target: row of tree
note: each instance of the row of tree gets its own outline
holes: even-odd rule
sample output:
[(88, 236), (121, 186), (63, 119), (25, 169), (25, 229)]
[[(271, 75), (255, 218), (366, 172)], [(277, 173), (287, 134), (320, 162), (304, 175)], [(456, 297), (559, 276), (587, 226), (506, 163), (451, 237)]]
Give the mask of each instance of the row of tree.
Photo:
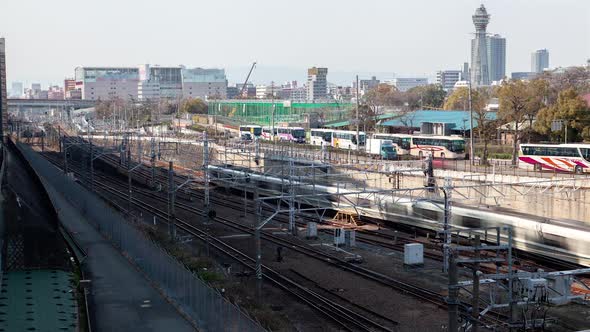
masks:
[(95, 108), (98, 119), (114, 120), (127, 120), (130, 125), (159, 122), (161, 115), (174, 115), (178, 118), (185, 116), (187, 114), (207, 114), (207, 104), (202, 100), (198, 98), (191, 98), (178, 101), (163, 99), (159, 102), (151, 101), (147, 101), (139, 103), (134, 101), (128, 101), (121, 99), (103, 100), (99, 100)]

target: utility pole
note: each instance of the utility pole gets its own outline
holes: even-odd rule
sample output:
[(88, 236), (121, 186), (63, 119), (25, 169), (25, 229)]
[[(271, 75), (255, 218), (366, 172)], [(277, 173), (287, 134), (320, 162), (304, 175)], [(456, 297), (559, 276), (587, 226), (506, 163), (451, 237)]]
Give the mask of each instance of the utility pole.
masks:
[(471, 80), (468, 80), (468, 101), (470, 116), (470, 165), (473, 166), (475, 158), (474, 153), (474, 147), (473, 126), (473, 119), (472, 98), (472, 93)]
[(359, 88), (359, 79), (357, 74), (356, 77), (356, 136), (357, 154), (356, 152), (357, 157), (357, 161), (358, 163), (360, 147), (359, 124), (359, 105), (360, 101)]
[(206, 251), (208, 257), (209, 255), (209, 228), (211, 216), (210, 215), (210, 203), (209, 180), (209, 151), (207, 131), (203, 131), (203, 160), (204, 182), (205, 187), (204, 200), (205, 223), (206, 241)]
[(473, 317), (472, 326), (472, 332), (478, 332), (479, 308), (479, 297), (480, 293), (479, 282), (481, 272), (479, 270), (480, 249), (477, 249), (481, 246), (480, 235), (475, 235), (474, 241), (475, 253), (475, 261), (473, 265), (473, 277), (472, 312), (472, 319)]
[(175, 242), (176, 238), (175, 212), (175, 185), (174, 180), (173, 161), (169, 161), (168, 182), (168, 199), (169, 201), (168, 218), (170, 237), (172, 242)]
[(457, 287), (458, 279), (458, 271), (456, 263), (454, 254), (450, 252), (449, 256), (449, 260), (450, 266), (449, 266), (448, 289), (448, 297), (447, 301), (448, 307), (448, 332), (458, 332), (458, 293), (459, 291)]

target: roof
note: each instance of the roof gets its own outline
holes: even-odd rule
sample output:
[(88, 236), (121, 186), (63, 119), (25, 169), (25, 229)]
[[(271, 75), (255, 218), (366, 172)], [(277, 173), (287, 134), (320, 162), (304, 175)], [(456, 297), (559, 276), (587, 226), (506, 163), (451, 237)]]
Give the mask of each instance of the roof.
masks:
[[(470, 116), (469, 111), (455, 110), (444, 111), (442, 110), (419, 110), (407, 113), (400, 113), (398, 118), (383, 122), (381, 125), (386, 126), (420, 127), (423, 122), (440, 123), (451, 123), (455, 124), (455, 129), (460, 130), (469, 129), (469, 120)], [(495, 112), (490, 112), (486, 114), (490, 120), (495, 120), (497, 115)], [(477, 126), (477, 121), (474, 116), (473, 123), (473, 127)]]

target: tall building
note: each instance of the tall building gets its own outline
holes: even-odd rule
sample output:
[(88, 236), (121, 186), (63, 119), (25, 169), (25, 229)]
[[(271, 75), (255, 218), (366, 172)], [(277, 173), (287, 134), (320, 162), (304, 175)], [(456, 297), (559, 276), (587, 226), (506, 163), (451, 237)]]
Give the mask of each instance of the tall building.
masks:
[[(368, 92), (370, 90), (375, 88), (380, 84), (380, 80), (377, 80), (375, 75), (370, 80), (366, 79), (363, 79), (359, 81), (359, 89), (364, 93)], [(353, 82), (353, 88), (356, 89), (356, 82), (357, 81)]]
[(463, 74), (463, 70), (443, 70), (437, 72), (436, 77), (436, 82), (442, 86), (445, 91), (449, 91), (453, 90), (455, 83), (462, 80)]
[(77, 67), (75, 70), (76, 87), (80, 89), (82, 99), (89, 100), (103, 100), (122, 99), (124, 100), (137, 99), (139, 78), (139, 69), (136, 67)]
[(4, 136), (5, 129), (7, 125), (8, 113), (7, 97), (6, 82), (6, 64), (5, 43), (5, 39), (0, 37), (0, 138)]
[(426, 78), (394, 78), (391, 82), (392, 85), (396, 87), (399, 91), (404, 92), (409, 90), (415, 87), (428, 85), (428, 79)]
[(536, 75), (538, 73), (530, 72), (512, 72), (511, 75), (511, 79), (514, 80), (529, 80), (533, 79)]
[(21, 82), (12, 82), (11, 91), (9, 95), (13, 98), (21, 98), (23, 94), (23, 83)]
[(486, 35), (486, 29), (489, 22), (490, 15), (487, 12), (483, 4), (476, 11), (472, 18), (476, 31), (475, 36), (471, 44), (471, 83), (476, 86), (485, 86), (490, 84), (489, 80), (490, 76), (488, 70), (488, 55)]
[(540, 49), (532, 53), (531, 58), (531, 72), (538, 73), (542, 73), (544, 70), (549, 68), (549, 53), (547, 49)]
[(308, 69), (307, 88), (307, 101), (318, 101), (327, 99), (327, 94), (328, 90), (327, 85), (327, 78), (328, 68), (321, 68), (313, 67)]
[(486, 38), (486, 43), (488, 58), (488, 65), (489, 83), (502, 80), (506, 75), (506, 39), (497, 34), (495, 34)]
[(227, 95), (227, 87), (228, 85), (224, 69), (215, 69), (193, 68), (192, 69), (182, 68), (182, 90), (184, 98), (220, 99), (225, 99)]

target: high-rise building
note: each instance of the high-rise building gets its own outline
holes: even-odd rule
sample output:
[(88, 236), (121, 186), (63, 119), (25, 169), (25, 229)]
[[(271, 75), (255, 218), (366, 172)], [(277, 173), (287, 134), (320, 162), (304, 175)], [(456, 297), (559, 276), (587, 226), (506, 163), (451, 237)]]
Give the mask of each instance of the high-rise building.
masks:
[(547, 49), (540, 49), (532, 53), (531, 58), (531, 72), (538, 73), (542, 73), (544, 70), (549, 68), (549, 53)]
[(497, 34), (495, 34), (486, 38), (486, 42), (488, 58), (488, 65), (489, 83), (502, 80), (506, 75), (506, 39)]
[(463, 74), (463, 70), (443, 70), (437, 72), (436, 77), (436, 82), (441, 85), (443, 89), (447, 92), (453, 90), (455, 83), (462, 80)]
[(394, 78), (391, 82), (390, 84), (396, 87), (400, 92), (404, 92), (416, 87), (428, 85), (428, 79), (426, 78)]
[(490, 76), (488, 71), (489, 67), (488, 62), (488, 55), (486, 35), (486, 29), (489, 22), (490, 15), (487, 12), (483, 4), (475, 10), (476, 11), (472, 18), (476, 30), (475, 37), (472, 41), (471, 46), (471, 84), (477, 86), (485, 86), (490, 84), (489, 80)]
[(23, 94), (23, 83), (21, 82), (12, 82), (11, 91), (9, 95), (13, 98), (21, 98)]
[[(363, 79), (359, 81), (359, 89), (364, 93), (368, 92), (370, 90), (375, 88), (380, 84), (380, 80), (376, 80), (376, 76), (372, 76), (371, 80), (367, 79)], [(353, 88), (356, 89), (356, 82), (353, 82)]]
[(0, 138), (3, 137), (7, 123), (8, 115), (7, 95), (6, 84), (6, 64), (5, 43), (5, 39), (0, 37), (0, 120), (1, 118), (0, 127)]
[(462, 75), (461, 79), (464, 80), (469, 80), (470, 78), (470, 71), (469, 64), (468, 62), (464, 62), (462, 68)]
[(313, 67), (308, 69), (307, 88), (307, 97), (306, 95), (308, 101), (318, 101), (327, 99), (327, 94), (328, 90), (327, 85), (327, 78), (328, 68), (321, 68)]

